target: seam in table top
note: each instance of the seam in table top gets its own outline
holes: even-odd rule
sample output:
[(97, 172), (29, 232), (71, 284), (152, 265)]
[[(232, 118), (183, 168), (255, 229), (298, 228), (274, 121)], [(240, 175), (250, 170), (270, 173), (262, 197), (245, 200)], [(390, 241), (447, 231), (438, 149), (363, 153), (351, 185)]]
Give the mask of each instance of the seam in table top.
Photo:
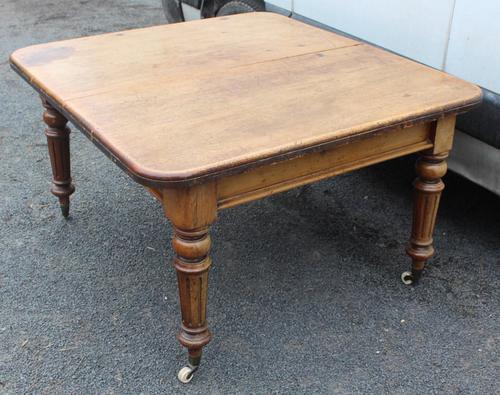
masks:
[[(360, 42), (354, 42), (350, 44), (332, 48), (301, 53), (301, 54), (287, 56), (255, 62), (237, 65), (220, 70), (213, 71), (208, 71), (196, 74), (196, 77), (189, 79), (192, 80), (198, 80), (210, 75), (215, 75), (224, 73), (230, 70), (235, 70), (256, 65), (275, 62), (317, 54), (359, 46), (366, 45)], [(120, 85), (108, 89), (104, 89), (98, 92), (84, 94), (71, 96), (63, 99), (67, 102), (100, 95), (104, 93), (108, 93), (121, 88), (124, 85)], [(164, 78), (156, 79), (155, 81), (147, 82), (149, 80), (144, 79), (145, 84), (151, 84), (156, 85), (164, 83), (170, 80), (174, 80), (178, 78), (166, 77)], [(45, 87), (52, 91), (50, 87)], [(137, 80), (133, 83), (136, 84)]]
[(228, 68), (228, 70), (236, 69), (244, 67), (250, 66), (284, 60), (289, 59), (315, 54), (333, 51), (351, 47), (359, 46), (364, 44), (360, 42), (356, 42), (349, 45), (340, 46), (338, 47), (321, 50), (312, 51), (299, 54), (295, 55), (286, 56), (274, 59), (265, 60), (256, 62), (239, 65)]

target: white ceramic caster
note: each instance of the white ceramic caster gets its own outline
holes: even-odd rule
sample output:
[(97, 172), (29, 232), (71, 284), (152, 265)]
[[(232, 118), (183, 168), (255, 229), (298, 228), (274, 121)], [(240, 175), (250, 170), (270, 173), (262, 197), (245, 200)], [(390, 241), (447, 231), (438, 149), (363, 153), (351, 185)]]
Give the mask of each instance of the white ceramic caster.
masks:
[(406, 271), (401, 274), (401, 278), (402, 282), (406, 285), (409, 285), (413, 284), (413, 276), (411, 272), (410, 271)]
[(185, 383), (185, 384), (190, 382), (192, 380), (195, 369), (194, 369), (190, 367), (186, 366), (182, 368), (181, 368), (178, 373), (178, 378), (180, 382)]

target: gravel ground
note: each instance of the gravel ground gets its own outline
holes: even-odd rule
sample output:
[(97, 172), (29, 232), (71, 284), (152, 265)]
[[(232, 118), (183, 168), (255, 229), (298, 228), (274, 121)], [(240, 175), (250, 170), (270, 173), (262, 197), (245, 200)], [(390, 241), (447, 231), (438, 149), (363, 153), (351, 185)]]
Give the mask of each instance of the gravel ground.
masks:
[(62, 219), (54, 197), (49, 193), (50, 173), (38, 96), (8, 67), (7, 56), (14, 50), (29, 44), (164, 23), (159, 0), (61, 1), (1, 0), (0, 5), (0, 91), (4, 104), (0, 116), (0, 394), (42, 393), (51, 394), (225, 393), (456, 394), (499, 394), (499, 316), (500, 199), (456, 175), (448, 174), (435, 240), (438, 252), (419, 287), (404, 287), (398, 278), (409, 262), (403, 251), (410, 229), (412, 165), (414, 157), (397, 160), (223, 212), (214, 230), (213, 265), (208, 316), (215, 336), (204, 355), (202, 367), (190, 385), (178, 384), (176, 374), (187, 358), (174, 337), (179, 324), (177, 292), (169, 245), (171, 230), (157, 203), (100, 153), (76, 130), (72, 135), (72, 166), (76, 188), (69, 221)]

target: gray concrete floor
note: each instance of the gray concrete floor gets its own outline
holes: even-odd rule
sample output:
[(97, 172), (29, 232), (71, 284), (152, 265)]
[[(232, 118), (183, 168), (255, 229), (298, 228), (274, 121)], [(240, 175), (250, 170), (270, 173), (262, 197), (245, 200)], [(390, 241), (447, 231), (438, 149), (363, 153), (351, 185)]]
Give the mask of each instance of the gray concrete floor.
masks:
[(498, 394), (500, 199), (456, 175), (448, 174), (435, 240), (438, 252), (419, 287), (403, 287), (398, 275), (409, 266), (403, 250), (410, 230), (412, 158), (397, 160), (323, 182), (301, 191), (293, 191), (223, 212), (214, 230), (213, 268), (211, 275), (209, 318), (215, 337), (204, 353), (203, 365), (191, 384), (182, 387), (175, 378), (177, 370), (185, 363), (185, 353), (174, 339), (179, 323), (176, 281), (169, 246), (171, 230), (157, 203), (109, 161), (76, 130), (72, 135), (72, 166), (76, 187), (69, 221), (62, 220), (54, 197), (49, 193), (50, 173), (38, 97), (8, 66), (7, 57), (14, 49), (35, 43), (164, 23), (159, 0), (53, 1), (4, 0), (0, 2), (0, 171), (0, 394), (37, 393), (64, 394), (211, 393), (472, 394)]

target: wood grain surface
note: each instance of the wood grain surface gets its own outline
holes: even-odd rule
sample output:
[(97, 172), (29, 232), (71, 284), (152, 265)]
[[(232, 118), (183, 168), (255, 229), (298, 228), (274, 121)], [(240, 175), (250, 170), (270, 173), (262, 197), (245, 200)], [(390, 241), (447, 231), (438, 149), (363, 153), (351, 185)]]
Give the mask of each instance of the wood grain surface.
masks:
[(430, 120), (462, 111), (478, 103), (481, 97), (480, 88), (438, 71), (374, 47), (272, 13), (252, 13), (127, 31), (33, 46), (16, 51), (11, 57), (12, 66), (74, 121), (99, 145), (134, 175), (142, 179), (167, 184), (238, 172), (267, 163), (304, 154), (337, 139)]

